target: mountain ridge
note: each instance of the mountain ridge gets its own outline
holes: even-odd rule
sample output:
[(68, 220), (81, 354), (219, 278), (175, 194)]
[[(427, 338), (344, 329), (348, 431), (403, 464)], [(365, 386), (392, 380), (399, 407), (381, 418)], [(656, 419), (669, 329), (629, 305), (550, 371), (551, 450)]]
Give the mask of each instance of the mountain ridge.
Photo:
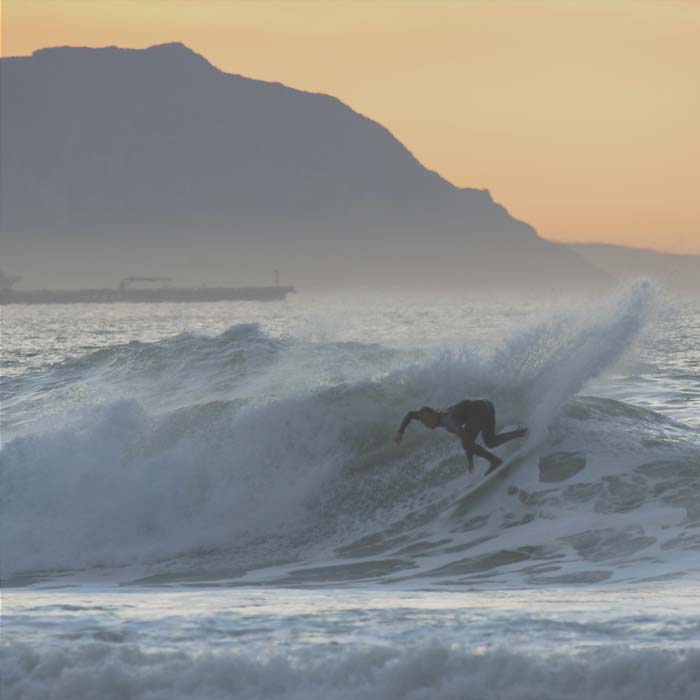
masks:
[[(282, 266), (297, 284), (323, 287), (391, 284), (464, 286), (503, 285), (565, 286), (601, 283), (609, 277), (565, 247), (542, 240), (531, 226), (514, 218), (483, 189), (457, 187), (424, 165), (387, 128), (333, 97), (223, 72), (180, 42), (142, 49), (63, 47), (40, 48), (32, 56), (2, 58), (0, 141), (3, 145), (0, 232), (4, 259), (27, 279), (29, 266), (42, 278), (97, 283), (110, 276), (159, 272), (188, 281), (252, 281), (264, 270)], [(41, 245), (52, 261), (51, 267), (25, 248)]]

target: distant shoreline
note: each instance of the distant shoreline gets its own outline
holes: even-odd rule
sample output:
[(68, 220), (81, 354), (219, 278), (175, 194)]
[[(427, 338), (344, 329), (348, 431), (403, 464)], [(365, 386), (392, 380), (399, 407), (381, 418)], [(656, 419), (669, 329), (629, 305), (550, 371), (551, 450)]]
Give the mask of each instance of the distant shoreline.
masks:
[(268, 301), (285, 300), (290, 293), (296, 293), (295, 288), (290, 286), (259, 286), (255, 287), (215, 287), (191, 288), (129, 289), (110, 289), (56, 290), (0, 291), (0, 305), (15, 304), (62, 304), (85, 303), (167, 303), (190, 302), (239, 301)]

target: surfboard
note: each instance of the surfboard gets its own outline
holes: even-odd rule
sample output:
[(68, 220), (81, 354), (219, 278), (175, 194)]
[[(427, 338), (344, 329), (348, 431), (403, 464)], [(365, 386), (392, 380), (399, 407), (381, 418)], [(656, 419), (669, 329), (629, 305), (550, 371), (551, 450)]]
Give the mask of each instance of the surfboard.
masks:
[(457, 502), (452, 511), (451, 517), (457, 518), (465, 515), (477, 497), (481, 497), (495, 488), (501, 485), (503, 480), (514, 467), (528, 457), (534, 445), (529, 445), (527, 441), (500, 465), (495, 469), (481, 478), (467, 489)]

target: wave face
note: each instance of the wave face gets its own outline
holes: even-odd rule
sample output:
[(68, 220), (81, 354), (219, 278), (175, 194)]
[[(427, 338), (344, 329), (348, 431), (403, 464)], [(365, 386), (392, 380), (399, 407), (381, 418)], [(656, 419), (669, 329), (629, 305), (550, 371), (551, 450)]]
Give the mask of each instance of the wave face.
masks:
[[(10, 379), (3, 385), (9, 430), (0, 457), (3, 576), (29, 572), (143, 566), (151, 580), (224, 579), (298, 584), (374, 580), (412, 585), (593, 583), (697, 576), (700, 545), (700, 437), (697, 429), (650, 410), (609, 398), (580, 394), (587, 384), (617, 364), (643, 329), (653, 307), (653, 289), (642, 283), (595, 309), (552, 316), (522, 327), (488, 353), (459, 349), (399, 349), (381, 345), (275, 336), (254, 324), (238, 324), (216, 337), (187, 334), (156, 342), (114, 346)], [(489, 397), (497, 407), (498, 428), (523, 422), (531, 428), (526, 451), (500, 487), (465, 505), (459, 499), (469, 482), (460, 446), (452, 437), (412, 425), (399, 449), (392, 438), (405, 411), (424, 404), (447, 406), (467, 396)], [(498, 451), (504, 456), (518, 447), (513, 442)]]

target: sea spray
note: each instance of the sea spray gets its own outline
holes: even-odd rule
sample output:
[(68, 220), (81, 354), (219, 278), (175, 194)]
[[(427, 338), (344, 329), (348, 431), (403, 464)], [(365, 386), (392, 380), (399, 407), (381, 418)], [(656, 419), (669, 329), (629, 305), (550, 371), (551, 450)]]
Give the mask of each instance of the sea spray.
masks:
[(556, 348), (556, 352), (544, 353), (546, 358), (540, 371), (531, 377), (534, 408), (529, 425), (533, 442), (540, 440), (563, 403), (584, 387), (586, 383), (607, 371), (630, 349), (649, 318), (655, 296), (655, 289), (647, 280), (635, 284), (599, 314), (586, 313), (578, 318), (561, 319), (548, 329), (542, 329), (541, 337), (546, 338), (556, 332), (551, 344)]

